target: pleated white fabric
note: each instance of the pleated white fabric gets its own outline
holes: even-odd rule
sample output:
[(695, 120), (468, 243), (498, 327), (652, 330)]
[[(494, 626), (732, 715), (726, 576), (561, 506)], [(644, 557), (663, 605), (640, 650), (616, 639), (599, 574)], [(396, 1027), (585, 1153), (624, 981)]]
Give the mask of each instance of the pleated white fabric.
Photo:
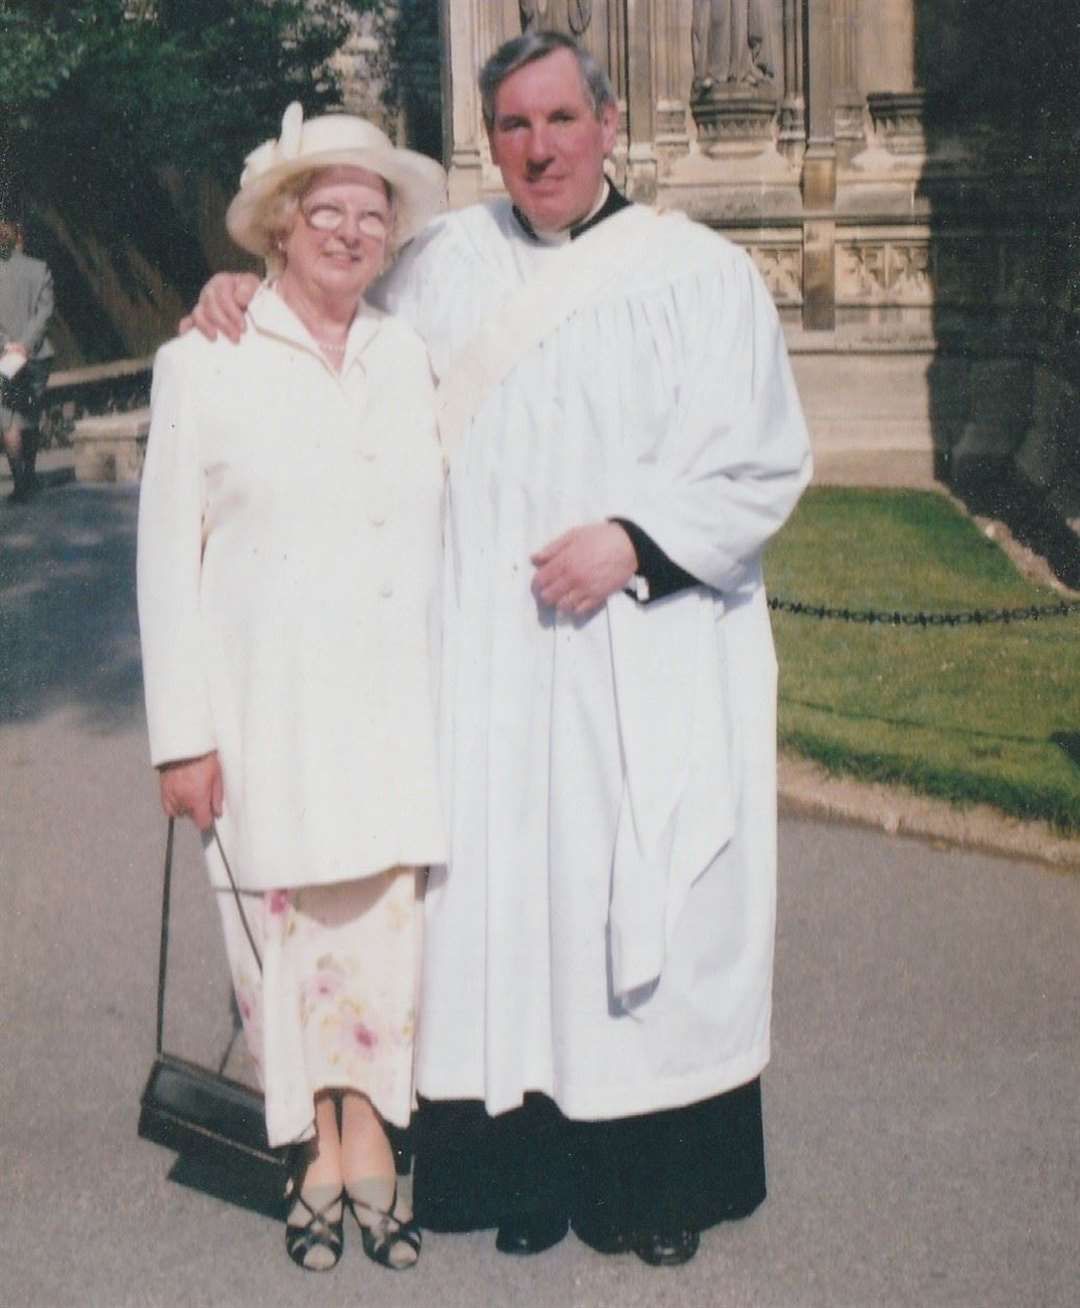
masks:
[[(431, 1098), (481, 1098), (492, 1113), (515, 1107), (529, 1089), (549, 1094), (569, 1117), (597, 1120), (686, 1104), (751, 1080), (768, 1059), (775, 906), (775, 662), (760, 568), (760, 550), (789, 514), (810, 475), (808, 439), (772, 300), (745, 253), (699, 225), (679, 224), (680, 240), (660, 243), (516, 366), (473, 417), (450, 469), (444, 612), (443, 761), (451, 825), (449, 863), (429, 879), (418, 1064), (418, 1091)], [(526, 239), (503, 201), (441, 218), (412, 244), (379, 292), (386, 306), (412, 322), (429, 347), (437, 377), (448, 375), (458, 352), (527, 278), (548, 275), (563, 249)], [(532, 597), (530, 554), (570, 527), (615, 516), (635, 520), (676, 561), (707, 585), (642, 609), (621, 593), (586, 622), (559, 618)], [(633, 889), (638, 871), (650, 895), (638, 902)]]

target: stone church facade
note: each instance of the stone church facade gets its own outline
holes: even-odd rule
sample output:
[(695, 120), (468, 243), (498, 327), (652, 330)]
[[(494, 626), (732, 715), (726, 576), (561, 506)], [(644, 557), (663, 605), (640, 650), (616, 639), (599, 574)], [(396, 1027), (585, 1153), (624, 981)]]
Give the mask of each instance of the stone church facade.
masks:
[(684, 210), (748, 248), (781, 309), (822, 467), (859, 449), (871, 480), (876, 453), (948, 476), (965, 467), (1012, 459), (1030, 478), (1050, 489), (1069, 514), (1080, 513), (1080, 175), (1072, 53), (1079, 53), (1073, 0), (1041, 0), (1040, 5), (966, 0), (442, 0), (447, 106), (445, 144), (455, 206), (499, 191), (485, 138), (475, 84), (478, 67), (502, 40), (534, 25), (577, 35), (609, 71), (620, 102), (620, 141), (613, 164), (615, 180), (637, 199)]

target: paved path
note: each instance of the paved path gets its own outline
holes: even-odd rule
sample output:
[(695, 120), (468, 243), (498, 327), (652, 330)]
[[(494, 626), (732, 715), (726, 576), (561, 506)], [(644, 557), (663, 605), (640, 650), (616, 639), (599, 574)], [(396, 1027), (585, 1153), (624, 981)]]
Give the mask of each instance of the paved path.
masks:
[[(14, 1308), (267, 1308), (274, 1305), (520, 1305), (712, 1308), (1073, 1308), (1080, 1283), (1080, 877), (853, 829), (797, 820), (783, 823), (774, 1059), (764, 1081), (771, 1198), (749, 1221), (707, 1233), (696, 1261), (680, 1271), (650, 1271), (632, 1257), (601, 1258), (570, 1237), (552, 1252), (522, 1263), (495, 1254), (490, 1235), (428, 1237), (420, 1269), (397, 1278), (365, 1262), (355, 1238), (332, 1276), (305, 1276), (286, 1261), (277, 1225), (207, 1194), (211, 1182), (135, 1136), (136, 1103), (151, 1055), (162, 824), (145, 752), (131, 579), (135, 493), (128, 489), (52, 488), (28, 509), (0, 509), (0, 918), (0, 1304)], [(228, 988), (212, 906), (207, 903), (193, 837), (181, 840), (172, 1039), (185, 1052), (212, 1054), (228, 1034)]]

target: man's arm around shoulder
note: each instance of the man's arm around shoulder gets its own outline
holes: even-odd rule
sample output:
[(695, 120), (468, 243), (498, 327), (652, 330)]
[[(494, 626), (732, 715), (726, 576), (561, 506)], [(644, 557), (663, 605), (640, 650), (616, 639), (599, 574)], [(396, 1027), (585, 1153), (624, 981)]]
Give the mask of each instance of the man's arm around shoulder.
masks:
[(245, 329), (245, 316), (247, 308), (261, 284), (259, 278), (251, 273), (218, 273), (211, 277), (202, 290), (197, 303), (190, 314), (181, 319), (178, 328), (180, 335), (194, 328), (211, 341), (216, 340), (219, 332), (235, 344), (239, 342)]

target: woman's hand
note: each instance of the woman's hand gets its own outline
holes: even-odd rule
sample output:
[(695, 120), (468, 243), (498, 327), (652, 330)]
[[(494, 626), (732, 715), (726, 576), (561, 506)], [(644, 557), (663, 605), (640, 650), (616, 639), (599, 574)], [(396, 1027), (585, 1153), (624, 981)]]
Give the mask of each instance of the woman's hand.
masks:
[(190, 314), (181, 319), (178, 329), (181, 335), (194, 327), (210, 340), (216, 340), (219, 331), (234, 343), (238, 343), (245, 329), (245, 311), (260, 285), (259, 279), (251, 273), (217, 273), (207, 282), (200, 294), (198, 302)]
[(190, 816), (202, 832), (212, 825), (214, 817), (222, 814), (223, 780), (217, 752), (213, 751), (200, 757), (168, 763), (159, 768), (160, 793), (164, 811), (171, 818)]

